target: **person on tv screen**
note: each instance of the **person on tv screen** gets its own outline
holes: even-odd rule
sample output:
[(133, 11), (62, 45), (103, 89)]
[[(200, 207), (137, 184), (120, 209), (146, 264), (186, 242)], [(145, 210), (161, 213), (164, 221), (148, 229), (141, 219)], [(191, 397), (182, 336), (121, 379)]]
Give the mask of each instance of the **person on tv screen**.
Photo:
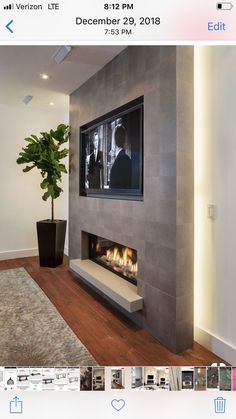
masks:
[(97, 132), (95, 132), (93, 136), (92, 148), (92, 152), (88, 157), (88, 187), (92, 189), (99, 189), (103, 188), (104, 184), (103, 169), (103, 155), (102, 151), (99, 150), (99, 137)]
[(125, 146), (126, 134), (125, 129), (122, 125), (118, 125), (115, 130), (114, 139), (115, 137), (116, 151), (116, 158), (112, 166), (110, 174), (110, 189), (114, 188), (127, 189), (131, 188), (132, 167), (132, 163), (130, 157), (126, 154), (125, 150)]

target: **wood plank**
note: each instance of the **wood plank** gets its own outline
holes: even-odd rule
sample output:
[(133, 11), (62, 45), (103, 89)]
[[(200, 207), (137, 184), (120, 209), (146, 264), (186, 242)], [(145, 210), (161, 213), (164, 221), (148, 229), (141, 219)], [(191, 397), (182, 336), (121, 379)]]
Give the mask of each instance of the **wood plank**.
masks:
[(40, 268), (37, 256), (28, 258), (14, 259), (4, 261), (0, 261), (0, 269), (9, 269), (13, 268), (24, 267), (45, 293), (74, 332), (91, 353), (100, 365), (126, 366), (133, 365), (157, 365), (161, 366), (178, 365), (200, 366), (209, 365), (214, 362), (224, 362), (224, 361), (197, 343), (194, 343), (193, 347), (180, 354), (176, 355), (170, 352), (158, 342), (146, 331), (140, 328), (129, 320), (108, 302), (89, 288), (83, 283), (78, 280), (75, 275), (68, 270), (68, 259), (65, 258), (64, 264), (56, 268)]

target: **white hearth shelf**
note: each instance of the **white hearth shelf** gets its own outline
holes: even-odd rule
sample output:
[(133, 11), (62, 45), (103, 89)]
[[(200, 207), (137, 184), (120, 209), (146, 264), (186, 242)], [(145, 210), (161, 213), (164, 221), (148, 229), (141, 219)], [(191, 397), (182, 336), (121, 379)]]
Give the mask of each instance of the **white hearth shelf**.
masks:
[(137, 294), (137, 287), (117, 275), (106, 269), (94, 262), (88, 259), (83, 260), (79, 259), (70, 260), (70, 269), (95, 287), (117, 303), (130, 313), (135, 312), (142, 309), (143, 305), (143, 298)]

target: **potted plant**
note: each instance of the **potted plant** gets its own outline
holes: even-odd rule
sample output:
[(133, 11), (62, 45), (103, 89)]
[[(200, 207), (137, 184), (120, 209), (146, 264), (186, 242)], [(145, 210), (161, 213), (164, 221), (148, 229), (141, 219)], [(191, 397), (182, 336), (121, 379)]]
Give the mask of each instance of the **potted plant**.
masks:
[(51, 198), (51, 218), (37, 222), (37, 230), (40, 262), (40, 266), (55, 267), (59, 265), (63, 262), (64, 248), (66, 228), (66, 220), (58, 220), (54, 218), (54, 200), (60, 196), (63, 191), (59, 184), (62, 178), (62, 174), (67, 172), (65, 165), (60, 161), (68, 155), (69, 149), (60, 147), (69, 140), (69, 126), (64, 124), (60, 124), (55, 131), (45, 132), (40, 133), (40, 137), (35, 135), (25, 138), (27, 145), (19, 154), (17, 161), (18, 164), (27, 164), (22, 172), (28, 172), (35, 168), (39, 169), (43, 179), (40, 185), (45, 192), (41, 198), (45, 201)]

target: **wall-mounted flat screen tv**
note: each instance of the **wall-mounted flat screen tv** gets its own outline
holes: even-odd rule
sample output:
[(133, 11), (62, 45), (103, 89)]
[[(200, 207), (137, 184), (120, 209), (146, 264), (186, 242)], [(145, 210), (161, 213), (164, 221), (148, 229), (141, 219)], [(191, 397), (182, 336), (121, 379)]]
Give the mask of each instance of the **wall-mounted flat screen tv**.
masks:
[(143, 193), (143, 97), (141, 97), (119, 108), (112, 111), (98, 119), (90, 122), (81, 127), (80, 136), (80, 195), (90, 196), (105, 197), (124, 199), (142, 199)]

